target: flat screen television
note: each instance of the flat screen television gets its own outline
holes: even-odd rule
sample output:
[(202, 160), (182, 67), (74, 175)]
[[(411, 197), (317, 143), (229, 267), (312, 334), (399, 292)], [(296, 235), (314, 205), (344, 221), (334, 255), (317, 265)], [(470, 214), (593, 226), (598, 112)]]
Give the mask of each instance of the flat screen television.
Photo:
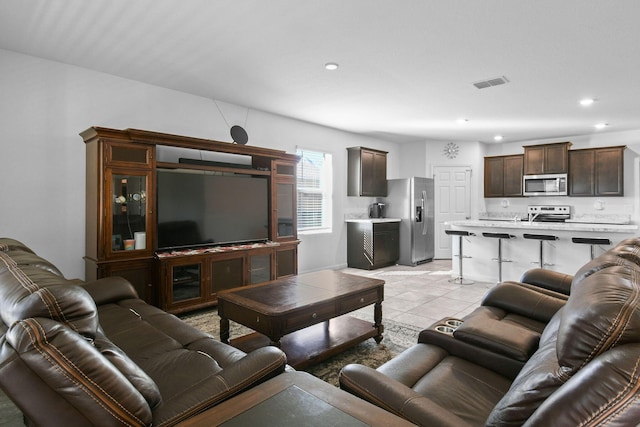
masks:
[(268, 177), (262, 176), (181, 169), (157, 170), (157, 246), (159, 250), (212, 245), (222, 245), (266, 241), (269, 235)]

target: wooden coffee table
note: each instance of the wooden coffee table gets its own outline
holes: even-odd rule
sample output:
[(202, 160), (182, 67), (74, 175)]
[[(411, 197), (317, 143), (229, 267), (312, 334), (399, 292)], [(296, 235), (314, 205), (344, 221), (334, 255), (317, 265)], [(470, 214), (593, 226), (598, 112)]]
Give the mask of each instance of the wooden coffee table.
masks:
[[(246, 352), (271, 344), (283, 349), (290, 365), (297, 369), (303, 369), (325, 359), (369, 338), (374, 338), (378, 343), (383, 339), (382, 308), (384, 280), (327, 270), (288, 277), (263, 284), (232, 289), (218, 293), (218, 313), (220, 317), (220, 337), (222, 342), (229, 343)], [(345, 314), (369, 305), (374, 305), (374, 323), (368, 322)], [(230, 319), (257, 332), (230, 340), (229, 325)]]
[(198, 415), (179, 424), (180, 427), (241, 426), (271, 426), (286, 427), (313, 426), (323, 427), (328, 425), (361, 427), (366, 426), (412, 426), (413, 424), (386, 411), (304, 372), (286, 372), (244, 392)]

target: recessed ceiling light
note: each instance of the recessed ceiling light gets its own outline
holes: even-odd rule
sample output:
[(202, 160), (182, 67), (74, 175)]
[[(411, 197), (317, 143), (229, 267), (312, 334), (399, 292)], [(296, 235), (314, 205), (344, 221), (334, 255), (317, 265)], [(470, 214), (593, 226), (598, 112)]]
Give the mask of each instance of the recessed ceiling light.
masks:
[(603, 129), (608, 126), (610, 126), (606, 123), (599, 123), (593, 126), (598, 130)]
[(588, 106), (592, 105), (595, 101), (594, 99), (590, 98), (586, 98), (579, 101), (580, 105), (584, 106)]
[(494, 138), (495, 141), (501, 141), (503, 138), (503, 136), (501, 135), (496, 135)]
[(330, 62), (325, 64), (325, 69), (331, 71), (337, 70), (339, 67), (338, 63)]
[(456, 120), (457, 124), (464, 124), (468, 122), (468, 119), (461, 118)]

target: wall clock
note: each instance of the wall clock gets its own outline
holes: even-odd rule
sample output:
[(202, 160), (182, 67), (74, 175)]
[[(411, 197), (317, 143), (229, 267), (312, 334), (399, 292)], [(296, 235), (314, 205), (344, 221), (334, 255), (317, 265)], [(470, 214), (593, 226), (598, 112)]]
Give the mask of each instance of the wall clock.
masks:
[(446, 144), (443, 151), (445, 156), (450, 159), (454, 158), (458, 155), (459, 151), (459, 147), (455, 144), (452, 142), (448, 142), (450, 143)]

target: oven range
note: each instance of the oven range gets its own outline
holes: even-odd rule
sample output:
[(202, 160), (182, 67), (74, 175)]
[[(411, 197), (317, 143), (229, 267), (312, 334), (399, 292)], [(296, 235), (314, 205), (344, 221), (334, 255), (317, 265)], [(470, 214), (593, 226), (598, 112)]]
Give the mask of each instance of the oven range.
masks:
[(566, 220), (571, 218), (571, 207), (567, 205), (529, 205), (527, 210), (528, 214), (528, 220), (538, 222), (565, 222)]

